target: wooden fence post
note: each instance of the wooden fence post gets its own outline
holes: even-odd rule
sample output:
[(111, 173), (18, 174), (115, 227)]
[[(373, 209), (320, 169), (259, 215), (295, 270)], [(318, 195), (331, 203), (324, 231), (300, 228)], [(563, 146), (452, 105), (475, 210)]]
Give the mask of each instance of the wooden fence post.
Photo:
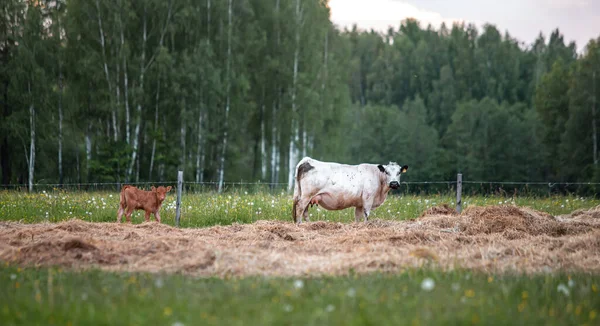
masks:
[(462, 186), (462, 174), (458, 173), (460, 174), (457, 174), (457, 185), (456, 192), (457, 190), (456, 197), (456, 210), (460, 215), (462, 208), (462, 202), (461, 198)]
[(183, 175), (183, 171), (178, 171), (177, 191), (176, 210), (176, 217), (175, 219), (176, 227), (179, 227), (180, 223), (181, 199), (182, 193)]

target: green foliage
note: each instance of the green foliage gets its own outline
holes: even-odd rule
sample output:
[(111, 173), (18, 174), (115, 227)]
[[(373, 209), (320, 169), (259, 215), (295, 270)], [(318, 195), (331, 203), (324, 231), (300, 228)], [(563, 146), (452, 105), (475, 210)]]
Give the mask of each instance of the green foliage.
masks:
[[(598, 40), (591, 40), (579, 56), (573, 43), (567, 44), (558, 29), (546, 38), (542, 34), (528, 47), (489, 23), (480, 29), (473, 25), (455, 24), (434, 29), (410, 18), (384, 33), (354, 29), (340, 31), (331, 23), (326, 0), (302, 1), (297, 13), (296, 1), (232, 0), (231, 32), (229, 36), (229, 1), (183, 1), (133, 0), (32, 2), (24, 0), (6, 0), (0, 7), (9, 19), (0, 19), (0, 163), (3, 183), (26, 183), (30, 138), (30, 106), (35, 110), (36, 148), (35, 181), (58, 182), (61, 163), (65, 182), (100, 181), (174, 180), (177, 170), (184, 170), (186, 180), (217, 181), (226, 134), (225, 181), (287, 181), (291, 145), (297, 149), (293, 156), (308, 155), (318, 159), (353, 163), (402, 161), (411, 166), (409, 180), (453, 179), (455, 171), (463, 171), (466, 179), (506, 180), (589, 181), (595, 174), (592, 124), (598, 124), (592, 113), (598, 105), (600, 66)], [(63, 111), (62, 139), (59, 135), (59, 102)], [(293, 139), (296, 127), (300, 138)], [(57, 158), (61, 147), (62, 164)]]

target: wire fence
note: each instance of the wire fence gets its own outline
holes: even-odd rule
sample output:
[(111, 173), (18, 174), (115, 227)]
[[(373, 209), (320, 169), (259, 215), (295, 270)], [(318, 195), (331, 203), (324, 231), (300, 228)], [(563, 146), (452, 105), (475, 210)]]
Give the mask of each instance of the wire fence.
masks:
[[(462, 193), (466, 195), (486, 195), (490, 194), (511, 196), (518, 195), (552, 195), (567, 194), (597, 197), (600, 193), (600, 182), (562, 182), (522, 181), (500, 181), (462, 180)], [(124, 184), (133, 185), (143, 189), (149, 189), (153, 186), (177, 186), (177, 180), (169, 181), (151, 182), (147, 181), (141, 182), (99, 182), (77, 183), (33, 183), (33, 192), (52, 191), (118, 192)], [(456, 192), (457, 180), (438, 181), (402, 181), (400, 189), (391, 192), (398, 194), (434, 194), (439, 193), (444, 194)], [(279, 193), (288, 193), (288, 183), (254, 182), (238, 181), (240, 182), (224, 182), (223, 187), (223, 192), (235, 192), (254, 193), (258, 192)], [(217, 192), (219, 183), (211, 181), (205, 182), (183, 181), (183, 192), (199, 193), (204, 192)], [(2, 184), (1, 189), (24, 192), (28, 191), (28, 184)]]

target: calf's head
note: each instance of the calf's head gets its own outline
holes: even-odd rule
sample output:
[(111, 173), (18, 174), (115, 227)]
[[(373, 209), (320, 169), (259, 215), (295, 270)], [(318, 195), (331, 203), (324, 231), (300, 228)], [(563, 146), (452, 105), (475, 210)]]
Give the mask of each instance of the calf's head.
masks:
[(151, 190), (156, 196), (159, 202), (163, 202), (166, 197), (166, 193), (170, 191), (172, 187), (170, 186), (169, 186), (165, 188), (164, 186), (160, 186), (157, 188), (156, 189), (153, 185), (151, 189)]
[(400, 178), (401, 174), (406, 172), (408, 169), (408, 165), (400, 166), (395, 162), (391, 162), (387, 165), (377, 165), (380, 171), (385, 174), (386, 180), (390, 188), (394, 189), (398, 189), (400, 186)]

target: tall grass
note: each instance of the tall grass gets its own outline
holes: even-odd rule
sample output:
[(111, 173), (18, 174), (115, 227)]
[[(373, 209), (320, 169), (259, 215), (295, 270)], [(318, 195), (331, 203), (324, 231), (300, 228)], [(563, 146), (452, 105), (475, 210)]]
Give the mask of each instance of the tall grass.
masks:
[(178, 275), (107, 273), (97, 271), (67, 272), (57, 269), (24, 269), (0, 266), (0, 317), (3, 325), (263, 325), (457, 325), (476, 324), (499, 325), (598, 325), (600, 309), (600, 277), (584, 274), (569, 275), (565, 274), (528, 276), (522, 275), (489, 275), (460, 270), (444, 273), (433, 270), (406, 270), (397, 275), (377, 274), (358, 276), (311, 278), (290, 278), (197, 279)]
[[(115, 222), (119, 201), (119, 192), (71, 192), (54, 190), (31, 194), (14, 191), (0, 191), (0, 220), (21, 221), (27, 223), (56, 222), (77, 218), (93, 222)], [(251, 223), (257, 220), (278, 220), (291, 221), (292, 196), (285, 193), (271, 194), (266, 192), (250, 193), (242, 191), (220, 194), (212, 192), (194, 193), (186, 193), (182, 196), (181, 219), (181, 227), (201, 227), (215, 225), (228, 225), (234, 223)], [(531, 207), (554, 215), (565, 214), (577, 209), (593, 207), (600, 204), (599, 199), (570, 196), (536, 197), (465, 196), (463, 200), (463, 207), (489, 205), (507, 204)], [(401, 196), (392, 194), (380, 208), (374, 209), (370, 218), (390, 220), (404, 220), (418, 217), (423, 211), (430, 207), (443, 204), (454, 206), (454, 195), (427, 195), (421, 196), (411, 195)], [(354, 220), (354, 210), (328, 211), (315, 207), (309, 209), (311, 221), (350, 222)], [(173, 226), (175, 217), (175, 194), (171, 192), (163, 204), (161, 215), (163, 222)], [(144, 211), (135, 211), (133, 218), (134, 223), (141, 223), (144, 219)]]

